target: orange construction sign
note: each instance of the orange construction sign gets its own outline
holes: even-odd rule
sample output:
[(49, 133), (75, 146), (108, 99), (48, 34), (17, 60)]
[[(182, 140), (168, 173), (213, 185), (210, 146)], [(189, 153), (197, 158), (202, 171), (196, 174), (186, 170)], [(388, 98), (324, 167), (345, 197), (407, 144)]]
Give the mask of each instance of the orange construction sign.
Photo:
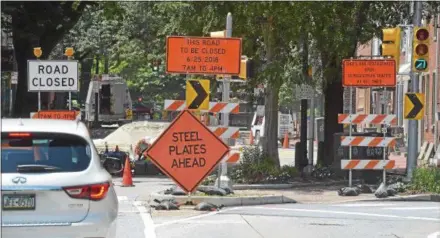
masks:
[(370, 60), (348, 59), (344, 59), (342, 65), (342, 76), (343, 86), (348, 87), (396, 87), (396, 64), (395, 60)]
[(45, 111), (40, 111), (36, 113), (31, 117), (33, 118), (46, 119), (50, 119), (69, 120), (75, 120), (79, 111), (72, 111), (54, 110), (49, 110)]
[(241, 55), (241, 50), (242, 40), (239, 38), (222, 38), (200, 37), (190, 37), (168, 36), (167, 41), (166, 73), (187, 74), (226, 74), (237, 75), (240, 73)]
[(187, 110), (183, 110), (177, 117), (152, 145), (147, 151), (147, 155), (156, 166), (162, 170), (162, 172), (172, 179), (186, 192), (193, 192), (202, 181), (215, 167), (229, 151), (231, 149), (207, 127)]

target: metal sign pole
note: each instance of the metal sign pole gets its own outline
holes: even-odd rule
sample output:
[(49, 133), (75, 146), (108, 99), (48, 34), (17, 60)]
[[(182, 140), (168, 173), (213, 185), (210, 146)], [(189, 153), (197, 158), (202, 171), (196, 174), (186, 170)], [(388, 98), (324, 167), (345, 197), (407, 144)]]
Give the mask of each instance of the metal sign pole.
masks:
[(69, 92), (69, 111), (72, 110), (72, 95), (70, 91)]
[[(388, 113), (387, 107), (388, 109), (388, 96), (385, 86), (383, 89), (383, 99), (384, 99), (383, 103), (384, 105), (382, 113), (384, 114), (388, 114), (387, 111)], [(387, 169), (383, 168), (383, 182), (386, 187), (386, 170)], [(384, 139), (386, 137), (386, 133), (387, 129), (386, 130), (386, 126), (384, 123), (382, 130)], [(385, 162), (386, 158), (386, 146), (384, 146), (383, 149), (383, 159)]]
[[(349, 106), (350, 104), (349, 113), (350, 115), (353, 113), (353, 109), (352, 111), (353, 105), (352, 107), (353, 102), (352, 93), (353, 87), (350, 87), (349, 94)], [(349, 172), (349, 187), (352, 187), (352, 169), (350, 169)], [(351, 116), (350, 117), (349, 132), (349, 136), (351, 139), (352, 133), (352, 123)], [(349, 160), (352, 160), (352, 147), (350, 142), (349, 151)]]
[[(219, 173), (220, 175), (218, 178), (218, 187), (223, 182), (229, 185), (230, 184), (230, 180), (227, 176), (227, 167), (226, 156), (222, 161), (220, 167), (219, 165), (220, 169)], [(230, 85), (230, 78), (229, 76), (225, 76), (223, 80), (223, 89), (222, 100), (224, 103), (228, 103), (229, 101)], [(226, 20), (226, 36), (224, 37), (228, 38), (232, 37), (232, 14), (228, 12)], [(227, 113), (223, 113), (222, 118), (223, 123), (222, 123), (224, 127), (228, 127), (229, 125), (229, 114)], [(229, 138), (225, 141), (229, 142)]]
[[(418, 120), (409, 120), (408, 125), (408, 137), (407, 170), (407, 180), (411, 181), (413, 172), (417, 165), (418, 143)], [(413, 26), (421, 26), (422, 2), (416, 1), (414, 3), (414, 9)], [(410, 70), (411, 80), (412, 87), (410, 91), (415, 93), (419, 92), (419, 78), (417, 73), (412, 71), (412, 67), (415, 62), (411, 62), (411, 66)], [(412, 52), (412, 46), (410, 52)]]
[(38, 91), (38, 111), (42, 110), (41, 109), (41, 93), (42, 92)]

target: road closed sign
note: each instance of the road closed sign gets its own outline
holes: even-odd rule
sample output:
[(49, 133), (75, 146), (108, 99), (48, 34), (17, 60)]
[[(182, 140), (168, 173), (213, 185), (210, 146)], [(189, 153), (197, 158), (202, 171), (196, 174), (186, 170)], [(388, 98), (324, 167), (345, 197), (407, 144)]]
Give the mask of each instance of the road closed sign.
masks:
[(348, 87), (396, 87), (396, 64), (395, 60), (380, 60), (348, 59), (344, 59), (342, 63), (342, 74), (343, 86)]
[(66, 92), (79, 91), (78, 74), (78, 61), (70, 60), (61, 60), (57, 61), (49, 60), (28, 60), (28, 91), (33, 92)]
[(186, 74), (222, 74), (239, 75), (240, 71), (241, 57), (241, 48), (242, 42), (240, 38), (221, 38), (199, 37), (191, 37), (169, 36), (167, 39), (167, 46), (166, 69), (167, 73)]
[(153, 163), (163, 171), (166, 175), (172, 179), (186, 192), (193, 192), (204, 178), (210, 173), (221, 160), (230, 150), (228, 146), (208, 128), (193, 115), (188, 111), (184, 109), (170, 125), (159, 137), (148, 150), (147, 153)]

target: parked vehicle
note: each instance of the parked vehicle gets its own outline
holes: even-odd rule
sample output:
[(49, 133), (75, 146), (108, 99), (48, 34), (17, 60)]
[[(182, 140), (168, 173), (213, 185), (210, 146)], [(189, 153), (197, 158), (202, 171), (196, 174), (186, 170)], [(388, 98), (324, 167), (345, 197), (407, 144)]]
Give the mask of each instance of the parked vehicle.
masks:
[[(280, 112), (278, 112), (278, 139), (282, 145), (286, 132), (290, 140), (294, 138), (294, 126), (293, 119), (292, 115), (288, 114), (283, 114)], [(264, 137), (264, 129), (265, 121), (264, 106), (257, 106), (257, 112), (255, 113), (252, 121), (251, 130), (254, 136), (254, 140), (255, 144), (259, 144), (261, 137)]]
[(57, 237), (85, 237), (116, 237), (116, 221), (118, 213), (118, 200), (113, 185), (111, 176), (100, 162), (100, 158), (85, 124), (79, 121), (38, 119), (2, 119), (1, 135), (2, 139), (1, 155), (2, 225), (2, 237), (9, 237), (31, 238), (38, 237), (53, 237), (55, 233)]
[[(126, 81), (119, 77), (108, 77), (101, 79), (95, 76), (94, 80), (90, 82), (87, 94), (84, 110), (85, 115), (84, 117), (86, 124), (90, 127), (93, 125), (98, 127), (102, 125), (111, 125), (116, 124), (121, 125), (132, 121), (132, 102), (130, 93)], [(98, 124), (94, 123), (97, 121)]]

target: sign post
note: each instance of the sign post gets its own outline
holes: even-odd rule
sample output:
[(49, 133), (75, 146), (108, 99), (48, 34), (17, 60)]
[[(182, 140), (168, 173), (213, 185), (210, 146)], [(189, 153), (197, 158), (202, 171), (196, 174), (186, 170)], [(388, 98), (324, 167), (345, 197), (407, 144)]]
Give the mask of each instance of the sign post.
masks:
[[(222, 124), (227, 127), (229, 123), (229, 116), (230, 110), (237, 107), (229, 102), (229, 96), (231, 77), (233, 75), (240, 75), (241, 63), (241, 51), (242, 42), (241, 38), (232, 38), (232, 14), (228, 13), (227, 18), (225, 35), (221, 37), (197, 37), (171, 36), (167, 37), (166, 69), (166, 73), (173, 74), (185, 74), (220, 75), (224, 75), (222, 103), (212, 102), (208, 104), (214, 104), (221, 105), (221, 107), (214, 107), (208, 106), (210, 111), (222, 111)], [(226, 182), (229, 188), (231, 183), (227, 175), (227, 166), (226, 162), (227, 158), (226, 156), (219, 170), (219, 176), (218, 181)], [(204, 107), (206, 105), (201, 105), (197, 106), (199, 100), (201, 104), (206, 101), (202, 99), (204, 95), (199, 87), (197, 94), (191, 103), (187, 100), (186, 104), (199, 110), (201, 110), (200, 106)], [(177, 102), (169, 106), (173, 109), (181, 108), (176, 104), (183, 105)], [(196, 92), (195, 85), (190, 85), (189, 88), (193, 88)]]
[(164, 173), (178, 184), (182, 189), (188, 193), (195, 191), (197, 187), (202, 181), (215, 167), (230, 150), (228, 146), (208, 128), (187, 110), (183, 110), (170, 125), (158, 138), (147, 151), (147, 155), (150, 157), (152, 162)]
[[(376, 146), (383, 147), (383, 163), (385, 163), (386, 157), (386, 147), (393, 145), (394, 141), (393, 138), (386, 137), (386, 127), (383, 128), (383, 138), (352, 137), (352, 124), (358, 124), (362, 121), (354, 120), (358, 115), (353, 113), (352, 91), (354, 87), (383, 87), (385, 93), (386, 91), (386, 87), (396, 87), (396, 61), (393, 59), (344, 59), (342, 63), (342, 83), (344, 87), (350, 87), (350, 111), (348, 117), (348, 122), (344, 122), (344, 124), (349, 124), (349, 143), (346, 143), (346, 139), (344, 136), (341, 140), (341, 145), (345, 146), (349, 146), (348, 163), (352, 163), (352, 145), (365, 143), (371, 146)], [(349, 169), (349, 186), (352, 187), (352, 170), (354, 167), (343, 167), (343, 169)], [(378, 143), (369, 144), (368, 140), (388, 141), (392, 141), (392, 143), (383, 143), (383, 145), (379, 145)], [(386, 184), (386, 168), (382, 166), (383, 168), (383, 183)], [(381, 117), (386, 116), (385, 110), (388, 108), (385, 104)], [(342, 118), (340, 118), (338, 123), (343, 123)], [(365, 115), (366, 118), (371, 115)], [(343, 115), (340, 117), (346, 117)]]

